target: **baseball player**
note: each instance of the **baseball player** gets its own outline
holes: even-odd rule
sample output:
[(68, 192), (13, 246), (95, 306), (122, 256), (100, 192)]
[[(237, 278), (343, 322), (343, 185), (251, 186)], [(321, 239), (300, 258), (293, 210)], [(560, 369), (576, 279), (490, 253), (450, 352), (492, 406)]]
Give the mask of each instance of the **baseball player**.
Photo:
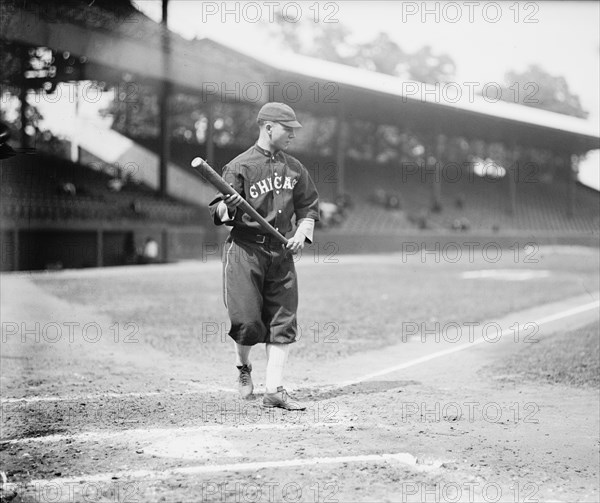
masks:
[[(235, 342), (236, 366), (239, 371), (238, 384), (241, 398), (253, 399), (252, 365), (249, 357), (252, 346), (258, 343), (265, 343), (267, 356), (266, 391), (263, 400), (263, 407), (278, 407), (290, 410), (304, 410), (304, 406), (291, 398), (282, 385), (284, 367), (290, 345), (296, 340), (298, 293), (296, 273), (292, 254), (301, 250), (306, 242), (312, 243), (314, 226), (319, 217), (317, 190), (305, 167), (296, 159), (284, 152), (295, 137), (296, 130), (301, 127), (292, 108), (282, 103), (272, 102), (264, 105), (258, 113), (259, 136), (256, 143), (225, 166), (222, 176), (240, 195), (223, 197), (222, 193), (208, 205), (215, 225), (225, 224), (233, 227), (223, 249), (223, 280), (224, 298), (231, 324), (229, 335)], [(268, 234), (246, 214), (236, 209), (243, 197), (262, 216), (284, 236), (292, 231), (294, 217), (296, 222), (296, 230), (288, 239), (288, 244), (284, 245)]]

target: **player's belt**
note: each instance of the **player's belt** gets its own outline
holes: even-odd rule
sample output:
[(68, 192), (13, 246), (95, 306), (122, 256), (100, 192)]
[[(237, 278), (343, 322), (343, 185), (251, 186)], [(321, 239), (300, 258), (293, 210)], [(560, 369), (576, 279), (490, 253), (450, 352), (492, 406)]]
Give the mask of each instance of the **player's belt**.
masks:
[(269, 234), (264, 234), (258, 233), (248, 229), (243, 229), (238, 227), (234, 227), (231, 232), (231, 236), (235, 239), (260, 244), (264, 244), (265, 246), (278, 247), (283, 246), (282, 243)]

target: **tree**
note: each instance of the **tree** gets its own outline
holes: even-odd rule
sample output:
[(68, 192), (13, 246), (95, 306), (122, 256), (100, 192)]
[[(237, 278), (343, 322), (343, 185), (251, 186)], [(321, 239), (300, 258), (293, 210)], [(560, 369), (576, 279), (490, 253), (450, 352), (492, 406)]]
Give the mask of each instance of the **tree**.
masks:
[(411, 78), (416, 81), (431, 84), (450, 81), (453, 77), (456, 69), (456, 65), (450, 56), (446, 54), (434, 55), (430, 46), (425, 46), (409, 56), (408, 55), (407, 67)]
[(523, 105), (586, 119), (589, 113), (582, 108), (579, 97), (571, 92), (565, 78), (561, 76), (554, 76), (548, 73), (538, 65), (533, 64), (523, 72), (510, 71), (506, 73), (505, 79), (506, 83), (502, 90), (502, 100), (516, 102)]
[(371, 40), (361, 43), (352, 43), (350, 29), (341, 23), (326, 23), (316, 24), (309, 21), (304, 22), (289, 23), (280, 12), (275, 14), (275, 22), (267, 24), (270, 35), (284, 46), (297, 53), (368, 70), (427, 83), (445, 82), (452, 79), (455, 71), (455, 64), (448, 54), (434, 55), (430, 46), (426, 46), (411, 54), (405, 51), (385, 33), (380, 32)]
[(316, 25), (312, 24), (304, 25), (311, 27), (312, 35), (309, 39), (306, 39), (305, 45), (300, 47), (299, 52), (314, 57), (334, 62), (356, 66), (354, 58), (355, 58), (356, 48), (347, 41), (350, 34), (350, 30), (339, 22), (335, 24), (320, 24)]
[(22, 147), (27, 148), (37, 129), (37, 124), (40, 118), (39, 113), (35, 108), (26, 101), (28, 92), (52, 94), (59, 83), (74, 80), (80, 80), (86, 62), (86, 58), (78, 58), (68, 52), (55, 51), (45, 47), (30, 46), (12, 41), (2, 41), (0, 48), (0, 83), (11, 94), (18, 97), (21, 109), (18, 124), (12, 125), (19, 128)]
[(409, 55), (404, 52), (386, 33), (380, 32), (375, 38), (356, 47), (356, 54), (350, 63), (356, 66), (369, 70), (390, 75), (403, 75), (405, 73)]

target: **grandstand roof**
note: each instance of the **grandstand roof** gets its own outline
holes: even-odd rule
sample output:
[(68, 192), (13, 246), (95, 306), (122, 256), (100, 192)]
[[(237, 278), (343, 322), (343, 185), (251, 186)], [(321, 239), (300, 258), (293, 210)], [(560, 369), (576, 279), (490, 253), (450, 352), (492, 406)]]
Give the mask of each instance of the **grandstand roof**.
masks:
[[(44, 46), (87, 58), (85, 78), (101, 80), (122, 79), (124, 75), (158, 81), (169, 80), (177, 89), (197, 94), (206, 91), (205, 83), (216, 83), (227, 88), (237, 84), (277, 82), (279, 95), (261, 97), (258, 101), (277, 99), (290, 102), (280, 91), (288, 83), (299, 85), (303, 93), (294, 107), (318, 114), (368, 120), (375, 123), (392, 124), (410, 128), (426, 134), (440, 132), (453, 136), (459, 135), (493, 141), (500, 140), (570, 152), (580, 152), (600, 148), (600, 133), (598, 125), (578, 118), (502, 101), (491, 102), (478, 95), (470, 96), (468, 88), (462, 88), (461, 98), (454, 102), (427, 94), (431, 87), (384, 74), (290, 53), (277, 54), (266, 51), (258, 55), (211, 40), (189, 41), (169, 31), (170, 50), (169, 67), (165, 68), (162, 45), (163, 27), (124, 2), (118, 10), (108, 10), (86, 2), (45, 2), (41, 0), (29, 0), (25, 9), (17, 2), (2, 8), (2, 38), (26, 44)], [(233, 100), (245, 100), (244, 95), (234, 93)], [(320, 96), (315, 97), (315, 83), (319, 86)], [(232, 97), (225, 94), (219, 99), (231, 101)], [(449, 90), (450, 99), (454, 101), (453, 91)]]
[[(209, 39), (203, 39), (204, 46), (221, 46), (227, 52), (231, 51), (268, 66), (282, 76), (282, 81), (302, 83), (308, 88), (316, 82), (323, 84), (329, 82), (339, 85), (339, 95), (346, 103), (352, 103), (349, 115), (365, 118), (390, 120), (394, 123), (402, 122), (426, 129), (436, 123), (443, 131), (452, 130), (457, 133), (499, 139), (513, 139), (517, 142), (567, 147), (566, 143), (584, 150), (600, 148), (600, 124), (575, 117), (496, 99), (492, 91), (487, 97), (476, 94), (467, 86), (456, 83), (442, 92), (443, 83), (438, 84), (437, 96), (433, 85), (404, 80), (397, 77), (292, 53), (276, 54), (267, 50), (259, 55)], [(330, 103), (323, 102), (309, 103), (314, 93), (305, 88), (309, 100), (302, 100), (301, 105), (324, 112), (340, 106), (340, 102)]]

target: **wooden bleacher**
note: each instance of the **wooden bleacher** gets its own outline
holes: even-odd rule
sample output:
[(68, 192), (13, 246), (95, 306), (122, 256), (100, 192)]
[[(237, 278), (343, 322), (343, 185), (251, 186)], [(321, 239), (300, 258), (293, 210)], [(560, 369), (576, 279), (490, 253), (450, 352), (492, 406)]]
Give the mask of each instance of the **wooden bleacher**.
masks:
[[(111, 174), (44, 154), (20, 156), (2, 162), (1, 204), (3, 218), (13, 220), (29, 219), (67, 222), (71, 220), (138, 221), (164, 222), (184, 225), (201, 221), (205, 213), (205, 209), (182, 202), (170, 197), (158, 197), (155, 192), (145, 185), (126, 181), (120, 191), (112, 191), (108, 188), (110, 180), (115, 177)], [(76, 191), (72, 194), (60, 189), (66, 183), (73, 185)]]
[(103, 171), (43, 153), (20, 155), (1, 162), (0, 204), (2, 251), (0, 270), (25, 270), (66, 267), (71, 268), (131, 264), (136, 263), (146, 239), (153, 238), (159, 243), (160, 253), (159, 261), (201, 258), (204, 243), (217, 241), (216, 234), (209, 222), (208, 210), (170, 197), (157, 196), (155, 190), (129, 179), (117, 192), (108, 186), (116, 177), (110, 166), (105, 166)]
[[(517, 184), (515, 213), (511, 214), (510, 197), (507, 179), (486, 179), (471, 174), (451, 183), (447, 181), (441, 183), (441, 208), (439, 212), (431, 211), (432, 201), (431, 181), (418, 175), (401, 176), (390, 167), (361, 167), (355, 164), (348, 166), (344, 177), (346, 190), (355, 204), (347, 219), (339, 229), (357, 233), (401, 233), (419, 228), (419, 217), (426, 215), (427, 229), (451, 229), (457, 220), (467, 221), (471, 231), (499, 231), (503, 232), (520, 231), (544, 231), (569, 234), (576, 233), (597, 234), (600, 227), (599, 193), (578, 183), (575, 187), (573, 216), (567, 216), (567, 186), (564, 180), (543, 181), (539, 179)], [(401, 209), (387, 209), (371, 202), (372, 196), (379, 189), (399, 196)], [(321, 182), (319, 189), (324, 194), (331, 190), (331, 186), (324, 186)]]

